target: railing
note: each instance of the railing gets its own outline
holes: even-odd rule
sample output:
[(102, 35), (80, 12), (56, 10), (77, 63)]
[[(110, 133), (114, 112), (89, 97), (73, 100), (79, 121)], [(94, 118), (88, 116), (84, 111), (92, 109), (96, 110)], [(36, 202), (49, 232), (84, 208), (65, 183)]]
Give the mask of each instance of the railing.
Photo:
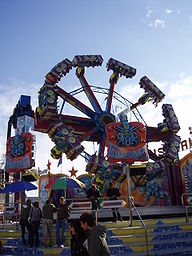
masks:
[(82, 212), (83, 211), (87, 211), (92, 212), (95, 214), (96, 222), (97, 224), (98, 220), (99, 205), (102, 205), (101, 209), (105, 210), (106, 209), (118, 208), (122, 208), (125, 206), (125, 202), (122, 200), (111, 200), (111, 198), (104, 198), (100, 197), (102, 198), (98, 198), (98, 201), (102, 200), (102, 202), (98, 203), (98, 209), (96, 210), (92, 210), (92, 204), (91, 200), (87, 201), (89, 199), (85, 198), (81, 198), (80, 200), (76, 199), (69, 199), (71, 203), (70, 203), (69, 207), (71, 208), (70, 217), (73, 218), (74, 218), (74, 214), (80, 215)]
[(192, 208), (192, 193), (183, 193), (181, 196), (182, 205), (185, 207), (186, 221), (187, 222), (189, 222), (189, 218), (188, 209), (191, 208)]
[(147, 255), (149, 255), (148, 243), (147, 232), (147, 228), (143, 220), (142, 219), (140, 214), (135, 206), (134, 201), (134, 199), (131, 195), (130, 200), (131, 204), (133, 208), (137, 214), (144, 228), (145, 232), (145, 237), (146, 247)]
[(16, 224), (16, 230), (18, 230), (19, 222), (19, 218), (20, 214), (19, 209), (20, 208), (19, 203), (11, 203), (7, 204), (0, 204), (0, 221), (2, 222), (1, 229), (4, 229), (4, 226), (7, 221), (11, 221)]
[[(2, 215), (3, 219), (3, 224), (1, 227), (3, 230), (4, 228), (5, 221), (7, 217), (11, 217), (8, 219), (11, 220), (10, 218), (14, 217), (14, 221), (16, 225), (16, 230), (18, 230), (19, 223), (19, 219), (20, 213), (14, 211), (16, 208), (14, 207), (18, 207), (19, 206), (17, 202), (16, 204), (10, 204), (6, 206), (4, 205), (3, 204), (4, 210), (5, 211), (0, 211), (0, 218)], [(73, 213), (81, 214), (82, 212), (82, 210), (93, 212), (95, 212), (96, 222), (98, 218), (98, 211), (96, 210), (92, 210), (91, 207), (92, 206), (90, 201), (87, 201), (87, 198), (77, 198), (70, 200), (75, 203), (73, 204), (75, 205), (79, 204), (78, 203), (83, 205), (83, 201), (88, 205), (85, 205), (84, 210), (81, 206), (81, 210), (80, 212), (80, 208), (75, 209), (75, 206), (72, 210)], [(149, 254), (148, 241), (147, 232), (147, 228), (143, 220), (134, 203), (134, 198), (130, 196), (130, 200), (131, 206), (135, 211), (144, 228), (145, 232), (145, 236), (146, 250), (148, 256)], [(6, 212), (6, 208), (13, 211), (11, 211), (12, 212)], [(105, 207), (103, 207), (103, 210), (109, 209), (108, 205), (105, 209)], [(105, 200), (110, 198), (105, 198), (106, 199), (102, 201), (108, 202)], [(181, 202), (184, 202), (184, 196), (182, 197), (183, 201)], [(119, 206), (116, 208), (120, 208), (124, 206)], [(186, 216), (188, 216), (188, 212), (186, 212)], [(111, 204), (112, 202), (114, 200), (111, 200)], [(14, 210), (12, 209), (10, 208), (14, 208), (15, 209)], [(113, 208), (113, 206), (110, 207)], [(191, 195), (192, 197), (192, 192)], [(123, 200), (118, 200), (121, 201)], [(1, 210), (1, 206), (0, 209)]]
[[(24, 203), (18, 202), (14, 203), (4, 204), (0, 204), (0, 222), (2, 222), (1, 229), (4, 229), (5, 225), (7, 221), (11, 222), (16, 225), (16, 230), (18, 230), (20, 215), (21, 209), (21, 205)], [(79, 207), (72, 207), (71, 210), (71, 219), (76, 216), (78, 215), (79, 216), (83, 212), (87, 211), (95, 213), (96, 223), (98, 222), (98, 215), (99, 209), (97, 210), (92, 210), (92, 204), (90, 200), (86, 197), (82, 198), (75, 198), (67, 199), (71, 204)], [(113, 200), (107, 201), (111, 198), (102, 198), (101, 196), (98, 200), (106, 203), (109, 202), (112, 204), (110, 207), (107, 205), (103, 205), (102, 209), (105, 210), (111, 208), (113, 208)], [(115, 204), (114, 203), (114, 208), (122, 208), (123, 206)], [(121, 200), (116, 200), (115, 203), (123, 201)]]
[(86, 211), (91, 212), (95, 215), (96, 223), (98, 222), (98, 210), (96, 209), (97, 210), (92, 210), (92, 203), (89, 201), (84, 201), (80, 200), (82, 201), (74, 201), (73, 203), (73, 200), (69, 206), (70, 210), (70, 215), (69, 219), (73, 219), (76, 215), (80, 216), (79, 215)]

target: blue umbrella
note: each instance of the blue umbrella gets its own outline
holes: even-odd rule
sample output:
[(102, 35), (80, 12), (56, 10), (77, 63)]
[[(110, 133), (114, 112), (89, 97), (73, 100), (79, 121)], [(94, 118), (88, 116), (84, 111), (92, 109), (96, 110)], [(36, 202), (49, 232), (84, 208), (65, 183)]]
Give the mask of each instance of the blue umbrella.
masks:
[(25, 190), (30, 191), (28, 190), (33, 190), (37, 189), (37, 187), (29, 182), (23, 181), (17, 181), (13, 183), (12, 183), (5, 187), (3, 191), (2, 192), (2, 193), (6, 193), (13, 192), (11, 193), (18, 192), (24, 192)]

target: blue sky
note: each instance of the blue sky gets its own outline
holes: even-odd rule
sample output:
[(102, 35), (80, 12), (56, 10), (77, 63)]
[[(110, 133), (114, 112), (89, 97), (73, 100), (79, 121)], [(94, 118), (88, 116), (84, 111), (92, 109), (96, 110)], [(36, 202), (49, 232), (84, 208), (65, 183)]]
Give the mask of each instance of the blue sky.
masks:
[(106, 58), (113, 56), (123, 61), (131, 63), (144, 73), (154, 74), (156, 79), (169, 78), (175, 78), (177, 73), (190, 71), (189, 61), (192, 56), (191, 48), (192, 32), (192, 5), (191, 1), (156, 1), (124, 0), (116, 1), (112, 0), (98, 1), (65, 1), (61, 0), (51, 1), (50, 0), (32, 1), (19, 0), (15, 1), (6, 0), (0, 2), (1, 58), (1, 82), (8, 82), (10, 77), (15, 77), (30, 82), (43, 82), (44, 75), (54, 64), (58, 62), (64, 57), (72, 58), (75, 54), (86, 53), (100, 53)]
[[(122, 0), (116, 1), (112, 0), (98, 1), (84, 0), (80, 1), (50, 0), (33, 1), (19, 0), (15, 1), (3, 0), (0, 3), (0, 33), (1, 37), (0, 44), (0, 100), (1, 104), (0, 125), (0, 156), (5, 152), (7, 122), (21, 94), (31, 95), (33, 107), (37, 106), (37, 94), (44, 81), (45, 74), (56, 64), (66, 57), (72, 60), (76, 54), (101, 54), (105, 61), (100, 71), (90, 70), (88, 76), (94, 84), (108, 87), (108, 80), (109, 74), (106, 73), (105, 65), (110, 56), (136, 68), (138, 73), (135, 78), (131, 80), (122, 79), (116, 91), (126, 93), (128, 100), (135, 101), (144, 92), (138, 87), (138, 82), (142, 76), (146, 75), (159, 86), (166, 95), (164, 103), (172, 103), (181, 125), (181, 136), (188, 137), (188, 126), (192, 124), (190, 113), (192, 94), (192, 49), (192, 4), (190, 0), (179, 1), (175, 0), (170, 1)], [(50, 160), (49, 150), (42, 150), (42, 144), (49, 148), (49, 140), (48, 136), (38, 134), (37, 151), (37, 165), (45, 169), (48, 157)], [(146, 107), (141, 109), (143, 116), (154, 125), (162, 121), (161, 106), (156, 109), (149, 102)], [(64, 90), (70, 91), (77, 87), (78, 80), (74, 86), (69, 76)], [(68, 169), (76, 163), (68, 163), (64, 169)]]

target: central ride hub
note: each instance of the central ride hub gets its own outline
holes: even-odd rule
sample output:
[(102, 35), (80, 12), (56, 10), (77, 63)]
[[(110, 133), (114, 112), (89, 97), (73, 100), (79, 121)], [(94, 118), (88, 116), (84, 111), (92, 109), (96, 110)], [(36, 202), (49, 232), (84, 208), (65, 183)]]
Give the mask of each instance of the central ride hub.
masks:
[(97, 114), (95, 118), (96, 124), (102, 131), (106, 131), (105, 130), (106, 125), (110, 123), (115, 122), (115, 116), (113, 114), (103, 111), (105, 112), (100, 113), (102, 114)]

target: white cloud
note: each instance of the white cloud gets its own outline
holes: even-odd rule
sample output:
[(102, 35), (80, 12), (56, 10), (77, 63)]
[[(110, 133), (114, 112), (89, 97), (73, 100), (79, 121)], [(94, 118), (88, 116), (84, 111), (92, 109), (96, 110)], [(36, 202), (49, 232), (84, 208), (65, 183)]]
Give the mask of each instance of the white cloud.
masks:
[(181, 129), (179, 133), (182, 137), (188, 138), (189, 132), (188, 127), (192, 125), (191, 111), (192, 103), (192, 75), (187, 75), (183, 73), (182, 73), (177, 81), (171, 84), (170, 85), (167, 89), (168, 97), (169, 102), (173, 105), (181, 127)]
[[(185, 73), (181, 73), (176, 81), (170, 83), (166, 81), (153, 81), (157, 86), (165, 95), (164, 100), (155, 108), (151, 101), (143, 105), (138, 107), (138, 109), (148, 126), (152, 126), (157, 127), (157, 124), (163, 121), (162, 110), (162, 104), (172, 104), (174, 110), (179, 122), (181, 128), (178, 134), (182, 140), (188, 139), (189, 135), (189, 127), (192, 126), (191, 110), (192, 104), (192, 75), (186, 75)], [(139, 85), (127, 85), (121, 90), (121, 95), (129, 95), (131, 101), (136, 102), (139, 97), (144, 93), (143, 89), (139, 88)], [(158, 148), (153, 142), (150, 147), (153, 148)]]
[[(156, 109), (151, 102), (137, 108), (148, 125), (156, 127), (158, 123), (162, 122), (163, 118), (162, 113), (162, 104), (165, 103), (172, 104), (181, 127), (179, 134), (183, 140), (189, 137), (189, 132), (188, 127), (192, 125), (191, 111), (192, 99), (192, 75), (187, 75), (182, 72), (176, 81), (169, 83), (166, 81), (153, 81), (166, 96), (162, 103), (160, 103)], [(5, 153), (6, 135), (8, 117), (12, 114), (14, 106), (16, 105), (21, 94), (31, 95), (32, 97), (33, 110), (37, 105), (37, 95), (40, 85), (21, 83), (21, 86), (17, 87), (18, 83), (17, 82), (10, 85), (0, 85), (1, 92), (0, 97), (2, 113), (0, 116), (0, 156)], [(50, 151), (53, 146), (53, 144), (47, 134), (40, 133), (36, 133), (37, 141), (36, 162), (40, 169), (45, 169), (47, 164), (48, 159), (52, 162), (51, 169), (52, 173), (61, 172), (61, 167), (57, 167), (58, 160), (51, 159)], [(125, 84), (121, 87), (121, 91), (116, 91), (132, 102), (136, 102), (140, 96), (145, 92), (140, 88), (138, 84)], [(62, 172), (68, 174), (68, 172), (74, 165), (74, 168), (79, 170), (79, 175), (85, 171), (86, 162), (80, 155), (75, 161), (71, 161), (65, 158), (63, 160)], [(84, 143), (86, 150), (89, 154), (93, 154), (95, 149), (94, 148), (93, 143)], [(129, 116), (129, 120), (133, 121), (133, 117)], [(84, 99), (83, 94), (80, 99)], [(101, 96), (96, 95), (97, 98)], [(102, 102), (102, 98), (100, 102)]]
[[(37, 106), (38, 96), (38, 91), (42, 85), (36, 84), (30, 84), (23, 81), (18, 81), (14, 79), (10, 79), (10, 84), (0, 84), (0, 99), (1, 105), (0, 126), (0, 156), (5, 155), (6, 147), (6, 141), (7, 125), (9, 117), (11, 116), (16, 105), (21, 95), (27, 95), (31, 96), (31, 101), (32, 107), (34, 111)], [(85, 172), (85, 167), (86, 163), (84, 158), (80, 156), (75, 160), (73, 161), (68, 160), (66, 157), (63, 157), (63, 163), (62, 167), (57, 167), (58, 161), (52, 158), (50, 154), (51, 149), (54, 145), (47, 134), (35, 132), (36, 138), (36, 167), (39, 167), (41, 169), (45, 169), (49, 158), (51, 164), (51, 172), (55, 173), (63, 171), (62, 172), (70, 175), (69, 171), (74, 165), (74, 168), (79, 170), (78, 176), (79, 175)], [(68, 104), (65, 104), (64, 111), (65, 114), (81, 116), (85, 116), (81, 112), (77, 110)], [(89, 101), (84, 93), (77, 94), (75, 97), (88, 106), (91, 107)], [(84, 143), (85, 151), (90, 154), (94, 154), (94, 147), (92, 142), (88, 143)], [(97, 94), (97, 98), (100, 103), (104, 102), (104, 106), (105, 104), (104, 100), (107, 95)], [(97, 145), (95, 145), (96, 151), (97, 149)], [(58, 103), (61, 104), (61, 101)], [(14, 133), (11, 135), (14, 136)]]
[(166, 9), (165, 12), (166, 14), (170, 14), (174, 11), (171, 9)]
[(164, 28), (165, 24), (164, 20), (160, 19), (156, 19), (154, 22), (154, 26), (157, 27), (159, 27)]
[(153, 12), (149, 7), (146, 7), (147, 12), (146, 17), (149, 18)]
[(42, 86), (33, 83), (29, 84), (23, 81), (17, 81), (13, 79), (10, 79), (10, 83), (8, 84), (0, 84), (0, 99), (1, 105), (0, 126), (0, 156), (5, 153), (6, 143), (7, 126), (9, 118), (12, 114), (21, 94), (26, 95), (31, 95), (33, 108), (34, 106), (35, 108), (36, 104), (37, 95), (39, 88)]
[(152, 28), (152, 27), (157, 28), (164, 28), (165, 26), (165, 21), (160, 19), (156, 19), (156, 20), (148, 22), (144, 21), (146, 22), (143, 21), (141, 21), (149, 27)]

